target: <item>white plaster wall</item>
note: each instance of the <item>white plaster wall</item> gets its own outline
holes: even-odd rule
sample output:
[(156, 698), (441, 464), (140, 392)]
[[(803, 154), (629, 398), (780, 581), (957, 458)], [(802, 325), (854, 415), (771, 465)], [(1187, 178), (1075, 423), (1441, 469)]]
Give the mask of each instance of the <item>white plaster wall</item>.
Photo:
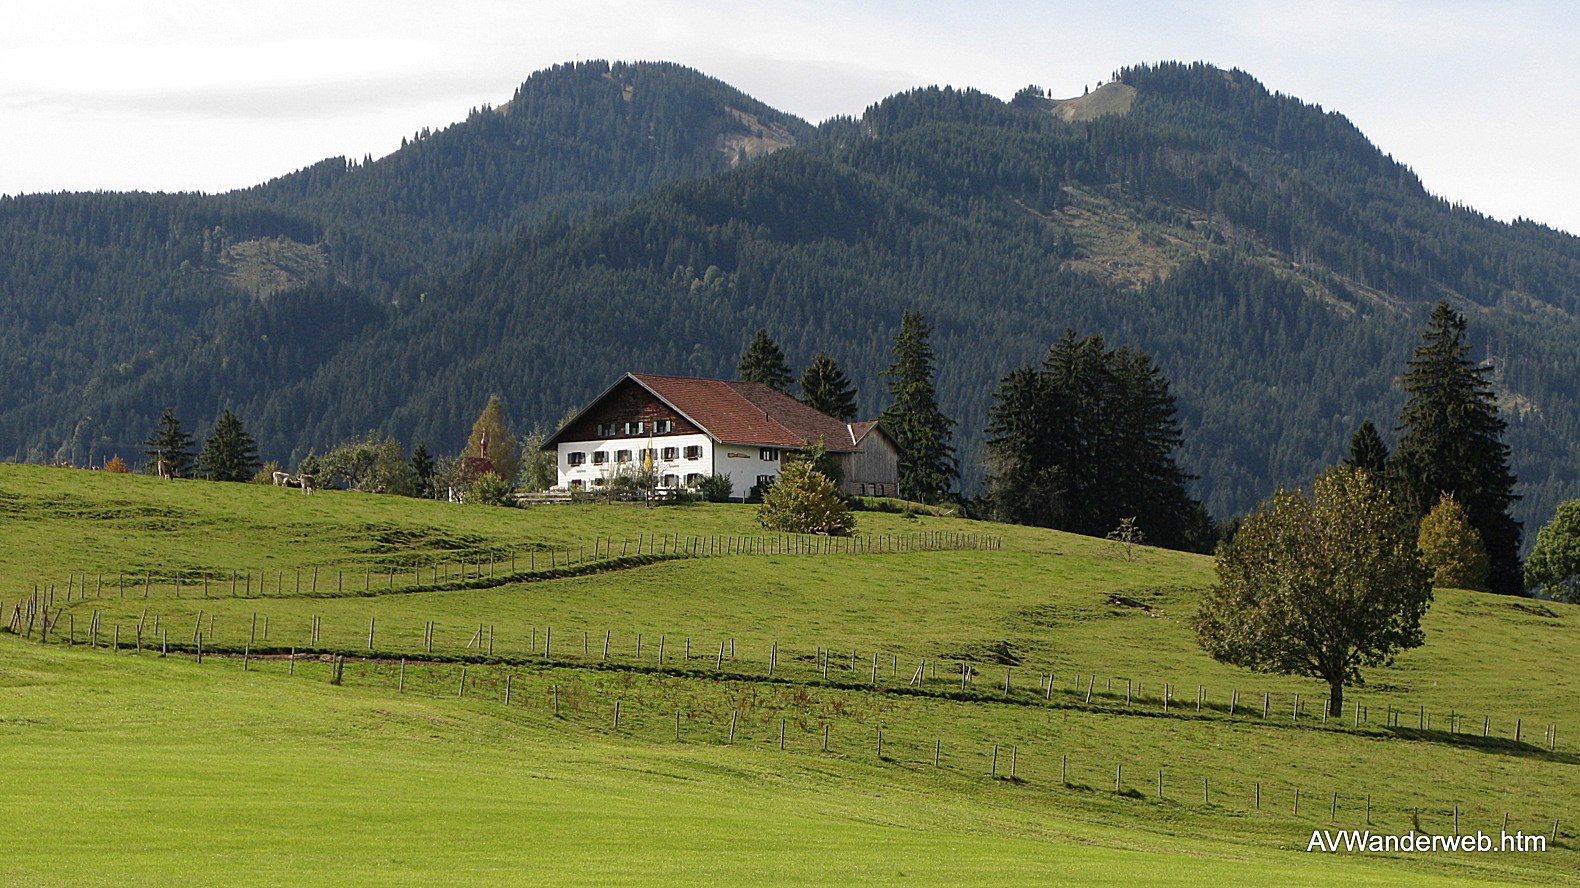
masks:
[[(654, 464), (658, 475), (675, 474), (683, 487), (686, 474), (698, 473), (706, 476), (713, 473), (713, 443), (708, 436), (701, 434), (658, 436), (644, 438), (618, 438), (562, 442), (557, 445), (558, 487), (568, 489), (572, 481), (579, 480), (592, 489), (594, 479), (610, 476), (619, 464), (613, 461), (615, 452), (623, 449), (632, 451), (633, 462), (639, 461), (640, 450), (651, 447), (661, 451), (667, 447), (677, 448), (678, 458), (673, 460), (656, 459)], [(568, 465), (568, 454), (578, 451), (587, 453), (587, 461), (579, 466)], [(684, 454), (687, 446), (701, 447), (701, 457), (697, 459), (685, 459)], [(608, 462), (601, 465), (594, 464), (592, 453), (600, 451), (608, 453)]]
[(761, 447), (751, 445), (715, 444), (713, 448), (715, 472), (729, 476), (733, 485), (733, 495), (737, 498), (744, 498), (757, 483), (758, 475), (778, 476), (783, 463), (783, 451), (778, 461), (761, 460), (760, 455)]

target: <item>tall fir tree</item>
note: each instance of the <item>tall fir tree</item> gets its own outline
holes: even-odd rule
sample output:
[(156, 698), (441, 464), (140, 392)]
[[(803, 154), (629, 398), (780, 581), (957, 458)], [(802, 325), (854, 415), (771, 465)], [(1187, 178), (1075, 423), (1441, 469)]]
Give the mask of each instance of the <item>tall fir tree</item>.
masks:
[(240, 482), (251, 481), (260, 464), (255, 440), (243, 427), (239, 418), (227, 408), (215, 425), (198, 458), (198, 463), (201, 473), (210, 480)]
[(419, 442), (413, 449), (410, 459), (410, 464), (416, 479), (417, 496), (426, 498), (433, 496), (433, 480), (437, 469), (435, 460), (426, 447), (425, 442)]
[(1470, 360), (1465, 318), (1443, 301), (1434, 306), (1421, 345), (1415, 349), (1402, 382), (1408, 397), (1400, 416), (1398, 447), (1391, 465), (1405, 507), (1417, 522), (1447, 493), (1462, 504), (1486, 548), (1490, 563), (1488, 584), (1491, 591), (1518, 595), (1524, 590), (1518, 554), (1522, 527), (1508, 512), (1517, 495), (1512, 491), (1517, 480), (1509, 468), (1509, 447), (1501, 441), (1507, 423), (1500, 417), (1489, 378), (1491, 370)]
[(833, 359), (824, 352), (818, 352), (800, 378), (801, 399), (803, 403), (828, 415), (849, 422), (857, 417), (856, 391), (848, 378)]
[(951, 431), (957, 422), (943, 415), (937, 403), (934, 386), (933, 353), (929, 342), (931, 332), (921, 312), (908, 311), (903, 314), (901, 327), (893, 346), (894, 362), (883, 374), (891, 380), (890, 391), (892, 402), (880, 415), (880, 424), (895, 440), (899, 448), (898, 482), (902, 496), (928, 503), (949, 499), (959, 476), (958, 464), (951, 441)]
[(795, 379), (781, 349), (769, 336), (766, 329), (759, 329), (738, 362), (738, 372), (740, 380), (763, 384), (778, 391), (787, 393)]
[(1371, 474), (1374, 480), (1380, 481), (1384, 478), (1388, 465), (1389, 451), (1372, 421), (1367, 418), (1354, 432), (1349, 442), (1347, 455), (1343, 461), (1344, 465), (1361, 469)]
[(194, 461), (193, 445), (194, 437), (184, 431), (172, 408), (166, 408), (157, 426), (144, 443), (144, 453), (151, 467), (162, 458), (170, 468), (175, 477), (190, 477)]
[(1125, 348), (1108, 349), (1101, 335), (1078, 338), (1068, 330), (1050, 349), (1041, 367), (1024, 367), (1004, 377), (989, 412), (988, 487), (996, 516), (1003, 520), (1053, 527), (1094, 536), (1108, 534), (1129, 518), (1155, 543), (1176, 548), (1205, 549), (1213, 543), (1214, 527), (1204, 508), (1185, 490), (1189, 479), (1172, 456), (1182, 442), (1175, 403), (1167, 381), (1147, 354)]
[(1051, 433), (1062, 414), (1056, 407), (1059, 399), (1046, 374), (1031, 365), (1014, 370), (1002, 379), (989, 410), (986, 447), (986, 489), (995, 520), (1049, 527), (1062, 526), (1068, 511), (1061, 469), (1054, 461)]

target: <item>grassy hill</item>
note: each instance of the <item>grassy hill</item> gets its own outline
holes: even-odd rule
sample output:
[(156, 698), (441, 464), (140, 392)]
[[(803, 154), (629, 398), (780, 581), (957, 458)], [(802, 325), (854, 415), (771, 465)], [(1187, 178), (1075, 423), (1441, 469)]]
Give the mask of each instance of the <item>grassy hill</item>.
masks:
[[(0, 632), (0, 777), (11, 816), (0, 821), (9, 877), (20, 883), (307, 884), (353, 870), (381, 884), (736, 882), (1108, 883), (1121, 876), (1162, 884), (1238, 881), (1368, 884), (1565, 881), (1575, 873), (1580, 694), (1567, 667), (1580, 651), (1576, 608), (1442, 589), (1427, 621), (1427, 644), (1351, 693), (1361, 718), (1323, 719), (1317, 682), (1228, 670), (1198, 652), (1188, 626), (1211, 559), (1147, 549), (1131, 562), (1107, 541), (952, 519), (862, 512), (861, 535), (848, 551), (810, 553), (831, 541), (760, 535), (750, 506), (552, 506), (510, 511), (331, 491), (324, 494), (0, 465), (0, 606), (9, 620), (21, 595), (54, 593), (49, 643)], [(1546, 854), (1319, 855), (1304, 852), (1312, 830), (1365, 825), (1368, 801), (1374, 830), (1444, 832), (1502, 827), (1559, 836)], [(773, 545), (772, 554), (677, 554), (674, 539), (709, 540), (725, 553)], [(229, 572), (249, 574), (253, 594), (230, 594)]]

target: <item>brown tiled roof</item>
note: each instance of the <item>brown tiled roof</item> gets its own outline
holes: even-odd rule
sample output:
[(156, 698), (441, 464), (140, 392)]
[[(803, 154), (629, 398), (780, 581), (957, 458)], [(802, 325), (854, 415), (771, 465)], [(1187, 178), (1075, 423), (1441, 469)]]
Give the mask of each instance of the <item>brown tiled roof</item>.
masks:
[(762, 446), (799, 447), (822, 439), (829, 451), (851, 451), (873, 423), (857, 424), (868, 428), (857, 432), (853, 426), (805, 405), (790, 396), (758, 383), (644, 374), (628, 374), (721, 442)]

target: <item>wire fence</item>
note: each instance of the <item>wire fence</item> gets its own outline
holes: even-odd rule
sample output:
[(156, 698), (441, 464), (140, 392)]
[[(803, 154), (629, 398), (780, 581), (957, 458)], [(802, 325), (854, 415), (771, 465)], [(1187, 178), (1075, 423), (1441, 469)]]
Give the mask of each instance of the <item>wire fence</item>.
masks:
[(600, 690), (554, 681), (552, 670), (520, 671), (509, 665), (355, 657), (328, 653), (276, 655), (245, 651), (217, 657), (198, 643), (171, 647), (165, 654), (188, 657), (210, 669), (215, 662), (244, 671), (282, 671), (299, 678), (474, 704), (502, 706), (583, 729), (644, 742), (746, 748), (796, 755), (817, 755), (1033, 789), (1228, 815), (1281, 817), (1316, 826), (1396, 829), (1415, 834), (1465, 835), (1477, 830), (1516, 836), (1522, 851), (1575, 849), (1575, 832), (1564, 829), (1565, 813), (1549, 804), (1521, 810), (1422, 795), (1402, 795), (1322, 786), (1320, 781), (1272, 773), (1266, 769), (1240, 769), (1232, 776), (1180, 764), (1107, 757), (1088, 749), (1060, 749), (1056, 743), (925, 734), (915, 728), (747, 705), (723, 710), (684, 704), (627, 686), (629, 696), (609, 695), (609, 686)]
[(688, 636), (527, 626), (508, 639), (493, 623), (481, 622), (461, 628), (426, 619), (420, 628), (371, 615), (359, 623), (294, 613), (282, 619), (255, 610), (244, 620), (199, 609), (176, 626), (158, 609), (145, 607), (133, 625), (105, 624), (101, 611), (94, 607), (79, 627), (76, 612), (33, 595), (13, 608), (7, 631), (36, 641), (121, 649), (273, 655), (335, 655), (390, 659), (418, 656), (433, 661), (553, 665), (824, 686), (964, 700), (1294, 728), (1392, 735), (1445, 743), (1540, 753), (1580, 764), (1571, 746), (1560, 747), (1557, 720), (1486, 712), (1472, 713), (1377, 697), (1350, 697), (1339, 714), (1331, 712), (1326, 694), (1313, 697), (1298, 692), (1229, 688), (1146, 678), (1119, 670), (1063, 669), (1038, 664), (988, 664), (961, 657), (906, 657), (878, 648), (803, 647), (758, 641), (750, 652), (730, 634), (701, 639)]

